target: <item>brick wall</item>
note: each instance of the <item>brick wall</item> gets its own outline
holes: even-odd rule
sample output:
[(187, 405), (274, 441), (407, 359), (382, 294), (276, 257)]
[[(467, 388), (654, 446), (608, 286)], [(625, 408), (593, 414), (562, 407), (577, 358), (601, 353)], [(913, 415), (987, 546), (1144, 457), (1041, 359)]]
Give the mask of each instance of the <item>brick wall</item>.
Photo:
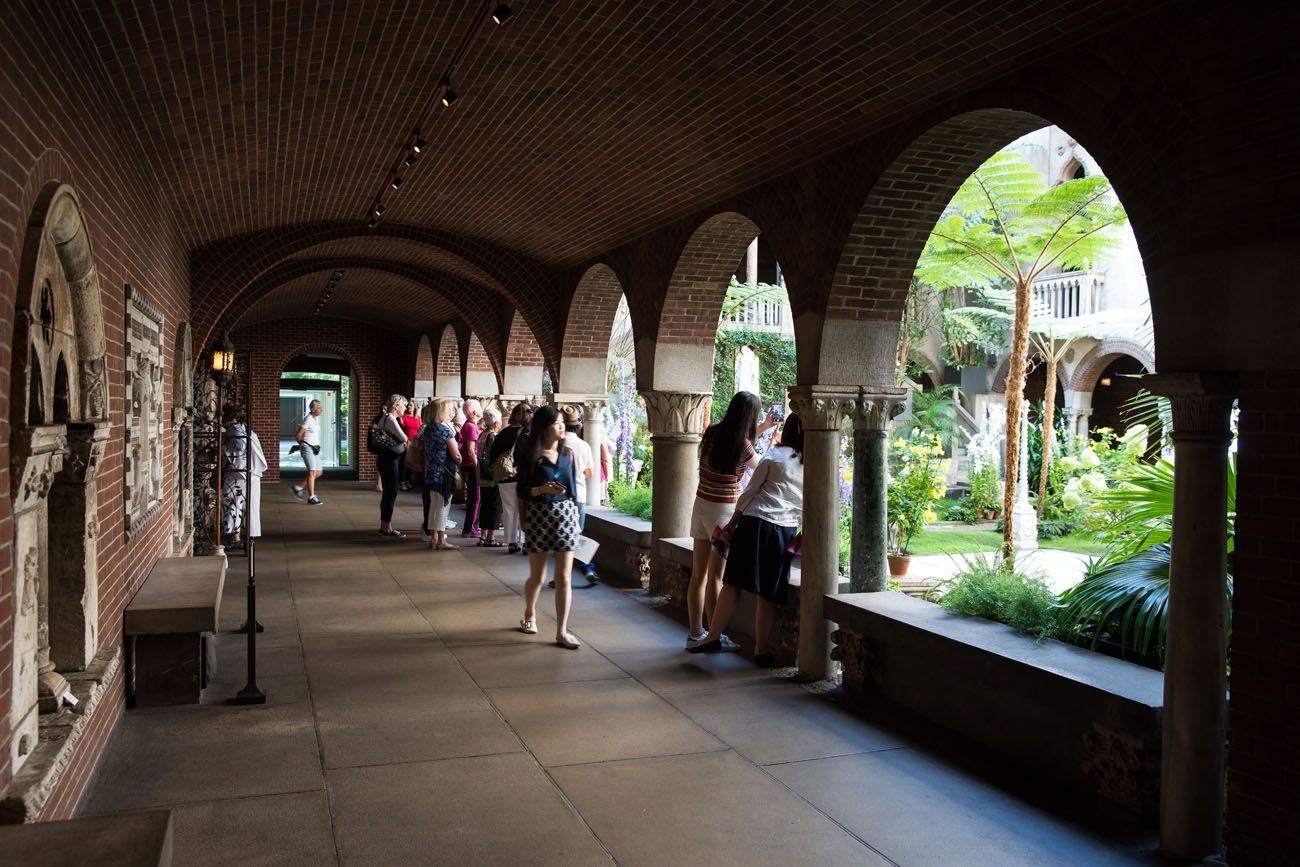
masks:
[(563, 356), (573, 358), (591, 358), (604, 359), (608, 353), (613, 323), (624, 291), (616, 273), (609, 266), (598, 262), (586, 270), (573, 292), (569, 306), (563, 334)]
[[(138, 136), (124, 123), (122, 104), (102, 72), (93, 42), (77, 27), (51, 26), (48, 7), (16, 3), (4, 5), (0, 27), (0, 114), (5, 132), (0, 138), (0, 700), (0, 789), (11, 781), (9, 716), (12, 691), (13, 571), (9, 400), (16, 297), (29, 216), (40, 193), (49, 183), (68, 183), (78, 192), (100, 285), (106, 343), (111, 433), (97, 479), (99, 510), (99, 637), (101, 648), (121, 642), (121, 612), (158, 557), (167, 554), (173, 505), (172, 443), (165, 442), (164, 504), (153, 522), (129, 542), (124, 537), (123, 478), (124, 284), (130, 284), (164, 315), (165, 411), (170, 416), (175, 342), (178, 325), (189, 317), (188, 252), (179, 233), (166, 189), (159, 183), (156, 167), (140, 153)], [(51, 809), (58, 816), (70, 815), (121, 709), (121, 690), (115, 690), (73, 757), (74, 772)]]
[(421, 335), (416, 352), (414, 379), (418, 381), (432, 381), (434, 377), (434, 359), (429, 337), (425, 335)]
[(1300, 371), (1245, 375), (1240, 402), (1236, 540), (1230, 679), (1227, 842), (1232, 865), (1290, 864), (1300, 850), (1300, 696)]
[(494, 371), (494, 366), (477, 334), (471, 332), (468, 345), (468, 352), (466, 358), (466, 371), (490, 372)]
[(516, 310), (511, 325), (505, 360), (506, 365), (533, 366), (540, 366), (544, 364), (543, 354), (531, 328), (523, 316), (522, 311)]
[[(442, 329), (441, 336), (436, 348), (435, 377), (442, 376), (450, 376), (463, 374), (463, 363), (459, 337), (453, 325), (449, 324)], [(463, 375), (460, 379), (463, 385)]]
[(309, 350), (325, 350), (342, 355), (352, 367), (353, 375), (351, 432), (354, 460), (360, 479), (369, 480), (376, 478), (374, 458), (365, 448), (365, 433), (371, 420), (391, 393), (408, 394), (413, 376), (410, 361), (415, 340), (377, 327), (354, 321), (312, 316), (264, 323), (231, 334), (238, 352), (247, 353), (252, 369), (252, 424), (262, 440), (269, 466), (263, 480), (274, 483), (280, 479), (278, 449), (271, 444), (278, 442), (280, 375), (287, 361)]

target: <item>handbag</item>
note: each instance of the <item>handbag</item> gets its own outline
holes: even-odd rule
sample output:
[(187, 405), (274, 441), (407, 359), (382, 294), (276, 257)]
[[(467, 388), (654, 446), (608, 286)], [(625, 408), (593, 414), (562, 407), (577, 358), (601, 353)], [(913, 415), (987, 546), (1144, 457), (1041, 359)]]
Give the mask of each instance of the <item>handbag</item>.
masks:
[(803, 535), (801, 529), (793, 536), (786, 549), (787, 553), (793, 556), (801, 556), (802, 551)]
[(392, 435), (378, 427), (372, 427), (368, 429), (367, 442), (367, 451), (378, 456), (393, 457), (402, 455), (404, 451), (404, 445)]
[(422, 435), (423, 427), (418, 434), (408, 442), (405, 454), (405, 465), (407, 469), (420, 474), (424, 473), (424, 444)]

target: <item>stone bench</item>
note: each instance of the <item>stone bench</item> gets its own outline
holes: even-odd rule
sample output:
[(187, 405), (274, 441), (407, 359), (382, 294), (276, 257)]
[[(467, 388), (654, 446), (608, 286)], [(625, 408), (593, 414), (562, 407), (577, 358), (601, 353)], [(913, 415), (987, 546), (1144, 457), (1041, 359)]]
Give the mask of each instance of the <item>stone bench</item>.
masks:
[(649, 585), (650, 570), (651, 522), (608, 508), (596, 507), (587, 509), (584, 535), (600, 543), (595, 559), (595, 564), (602, 580), (615, 586), (643, 589)]
[(127, 679), (128, 707), (199, 703), (201, 692), (214, 673), (209, 636), (217, 631), (226, 567), (225, 557), (170, 557), (159, 559), (125, 610), (123, 624), (127, 654)]
[(1158, 817), (1163, 681), (1162, 673), (1057, 641), (1040, 641), (987, 619), (950, 614), (937, 605), (892, 592), (827, 596), (826, 617), (838, 624), (833, 655), (842, 663), (844, 689), (851, 698), (881, 697), (974, 742), (1002, 759), (1067, 789), (1103, 815), (1137, 824), (1154, 824)]
[[(668, 600), (670, 610), (683, 624), (687, 624), (687, 593), (692, 567), (693, 540), (688, 537), (660, 539), (654, 555), (661, 560), (660, 570), (664, 578), (664, 594)], [(771, 646), (778, 665), (795, 665), (798, 645), (799, 605), (801, 589), (800, 558), (795, 558), (791, 573), (787, 605), (780, 609)], [(742, 593), (738, 607), (727, 629), (727, 634), (740, 642), (745, 653), (752, 653), (755, 598), (751, 593)], [(849, 588), (849, 580), (842, 576), (838, 591), (845, 594)]]
[(101, 867), (170, 867), (174, 849), (171, 811), (159, 810), (87, 817), (78, 819), (0, 826), (0, 864), (51, 867), (80, 867), (91, 864)]

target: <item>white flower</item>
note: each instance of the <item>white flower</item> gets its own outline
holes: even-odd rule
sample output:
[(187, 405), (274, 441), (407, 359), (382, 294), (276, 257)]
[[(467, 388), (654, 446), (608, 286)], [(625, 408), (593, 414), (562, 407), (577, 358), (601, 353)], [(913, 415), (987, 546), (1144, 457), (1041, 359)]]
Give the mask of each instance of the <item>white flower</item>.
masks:
[(1083, 451), (1079, 457), (1081, 466), (1086, 469), (1094, 469), (1100, 466), (1100, 460), (1095, 451), (1090, 448)]
[(1076, 472), (1080, 467), (1080, 462), (1078, 458), (1072, 455), (1068, 455), (1059, 459), (1059, 468), (1065, 472), (1070, 473)]
[(1077, 493), (1067, 489), (1062, 498), (1062, 505), (1065, 510), (1070, 511), (1076, 508), (1082, 504), (1082, 497)]
[(1107, 486), (1105, 477), (1096, 472), (1091, 472), (1082, 477), (1081, 481), (1081, 485), (1084, 490), (1090, 492), (1099, 492), (1105, 490)]

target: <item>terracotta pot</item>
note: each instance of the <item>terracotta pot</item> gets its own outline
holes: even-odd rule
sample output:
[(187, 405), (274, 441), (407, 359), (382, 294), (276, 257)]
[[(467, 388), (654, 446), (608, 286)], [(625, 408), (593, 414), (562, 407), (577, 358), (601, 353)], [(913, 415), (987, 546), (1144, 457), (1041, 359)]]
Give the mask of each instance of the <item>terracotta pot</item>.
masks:
[(905, 555), (887, 554), (888, 566), (891, 577), (902, 577), (907, 574), (911, 559), (911, 555)]

